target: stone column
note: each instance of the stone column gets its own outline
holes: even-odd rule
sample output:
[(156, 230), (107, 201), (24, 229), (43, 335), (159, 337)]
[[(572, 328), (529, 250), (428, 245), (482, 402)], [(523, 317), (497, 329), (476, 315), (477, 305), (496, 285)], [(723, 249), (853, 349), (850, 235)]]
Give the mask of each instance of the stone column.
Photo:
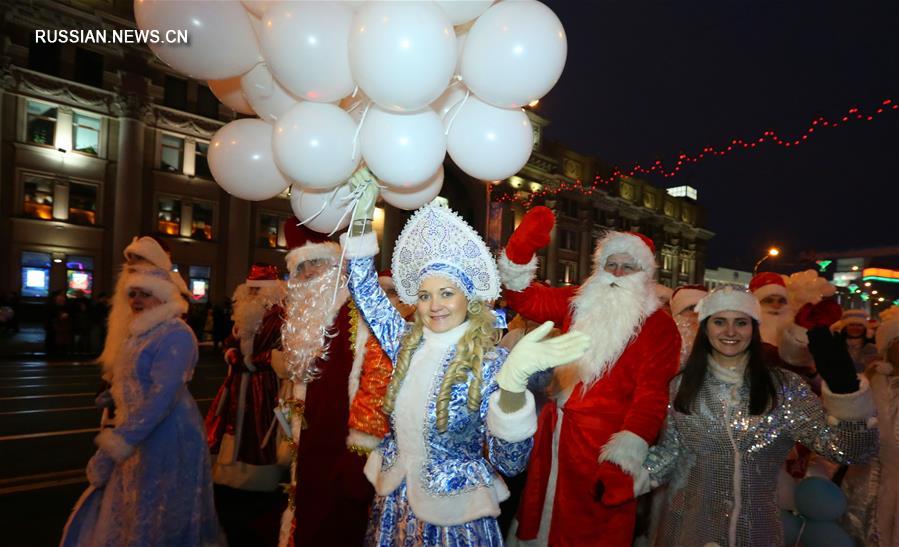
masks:
[[(550, 236), (551, 239), (546, 252), (546, 275), (547, 281), (550, 286), (558, 286), (557, 278), (558, 272), (558, 249), (559, 245), (558, 238), (558, 227), (557, 223), (553, 227)], [(555, 215), (558, 216), (557, 200), (547, 200), (544, 205), (552, 210)]]
[[(238, 285), (245, 281), (250, 262), (251, 237), (255, 239), (255, 233), (252, 233), (252, 211), (251, 202), (220, 192), (228, 200), (227, 225), (227, 231), (221, 241), (219, 252), (225, 254), (225, 295), (231, 295)], [(277, 264), (282, 271), (285, 264)]]
[(114, 108), (118, 116), (118, 136), (114, 193), (114, 218), (108, 224), (112, 226), (112, 251), (113, 263), (117, 264), (122, 252), (133, 237), (140, 234), (142, 214), (145, 209), (155, 211), (154, 207), (144, 207), (143, 198), (143, 160), (145, 121), (150, 113), (150, 108), (143, 98), (135, 95), (124, 95), (117, 98)]

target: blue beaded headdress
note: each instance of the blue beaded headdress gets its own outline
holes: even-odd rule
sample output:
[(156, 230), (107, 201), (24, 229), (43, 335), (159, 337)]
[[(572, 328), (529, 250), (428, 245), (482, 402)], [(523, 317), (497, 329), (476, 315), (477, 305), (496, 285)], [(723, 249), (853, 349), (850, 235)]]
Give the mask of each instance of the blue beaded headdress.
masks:
[(454, 281), (470, 300), (489, 301), (497, 299), (500, 293), (500, 281), (495, 261), (484, 241), (458, 214), (447, 208), (436, 204), (429, 204), (416, 211), (406, 224), (396, 243), (392, 261), (392, 270), (400, 299), (407, 304), (416, 304), (421, 280), (427, 277), (439, 275)]

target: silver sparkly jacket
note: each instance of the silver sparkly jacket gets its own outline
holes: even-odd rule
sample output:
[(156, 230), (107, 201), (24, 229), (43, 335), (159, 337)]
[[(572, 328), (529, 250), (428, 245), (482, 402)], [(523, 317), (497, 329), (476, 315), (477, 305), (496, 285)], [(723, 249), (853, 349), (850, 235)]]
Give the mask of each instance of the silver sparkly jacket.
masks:
[[(695, 546), (710, 544), (735, 547), (784, 545), (776, 493), (777, 476), (789, 450), (798, 441), (819, 454), (840, 463), (856, 463), (865, 460), (877, 450), (877, 430), (868, 428), (867, 419), (873, 415), (873, 406), (866, 380), (858, 392), (836, 396), (825, 389), (824, 406), (800, 377), (788, 371), (771, 371), (780, 383), (778, 406), (767, 414), (754, 416), (749, 413), (749, 386), (726, 383), (709, 372), (694, 404), (695, 412), (686, 416), (669, 406), (667, 421), (659, 443), (651, 449), (644, 466), (649, 473), (653, 486), (670, 483), (656, 545)], [(679, 386), (679, 377), (672, 382), (672, 402)]]

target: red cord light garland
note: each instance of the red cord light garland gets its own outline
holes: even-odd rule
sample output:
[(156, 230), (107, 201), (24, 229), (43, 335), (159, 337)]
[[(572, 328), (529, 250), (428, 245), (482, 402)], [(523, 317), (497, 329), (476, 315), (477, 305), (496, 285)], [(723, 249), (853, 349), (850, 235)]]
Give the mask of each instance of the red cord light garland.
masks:
[(497, 202), (517, 202), (529, 208), (535, 198), (557, 194), (563, 191), (578, 191), (585, 195), (591, 195), (599, 185), (606, 185), (615, 181), (622, 177), (657, 174), (665, 178), (674, 178), (686, 164), (694, 164), (709, 157), (721, 157), (740, 149), (755, 149), (760, 145), (768, 143), (779, 145), (786, 148), (792, 148), (805, 142), (818, 130), (824, 128), (836, 128), (855, 121), (872, 121), (878, 116), (888, 112), (899, 110), (899, 105), (891, 99), (886, 99), (874, 110), (868, 114), (863, 113), (856, 107), (849, 108), (846, 114), (835, 120), (828, 120), (822, 116), (815, 118), (801, 135), (793, 139), (783, 139), (773, 130), (764, 130), (758, 138), (749, 140), (733, 139), (727, 144), (716, 147), (706, 146), (698, 153), (691, 155), (682, 152), (672, 167), (666, 167), (661, 160), (656, 160), (650, 167), (643, 167), (639, 162), (626, 170), (615, 167), (611, 175), (604, 177), (597, 175), (589, 186), (583, 185), (582, 181), (577, 180), (572, 184), (564, 182), (555, 188), (538, 190), (525, 197), (519, 197), (514, 194), (501, 196)]

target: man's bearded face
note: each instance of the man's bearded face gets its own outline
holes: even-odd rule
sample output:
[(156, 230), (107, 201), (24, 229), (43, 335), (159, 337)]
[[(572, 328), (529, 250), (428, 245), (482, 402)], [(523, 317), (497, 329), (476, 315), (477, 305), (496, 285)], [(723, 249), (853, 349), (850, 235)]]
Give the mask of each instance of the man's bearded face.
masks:
[(769, 295), (759, 301), (762, 309), (762, 312), (771, 315), (780, 315), (787, 312), (787, 299), (781, 295), (773, 294), (775, 295)]
[(622, 277), (634, 274), (643, 270), (631, 255), (626, 253), (616, 253), (609, 256), (603, 266), (604, 271), (611, 274), (616, 277)]

